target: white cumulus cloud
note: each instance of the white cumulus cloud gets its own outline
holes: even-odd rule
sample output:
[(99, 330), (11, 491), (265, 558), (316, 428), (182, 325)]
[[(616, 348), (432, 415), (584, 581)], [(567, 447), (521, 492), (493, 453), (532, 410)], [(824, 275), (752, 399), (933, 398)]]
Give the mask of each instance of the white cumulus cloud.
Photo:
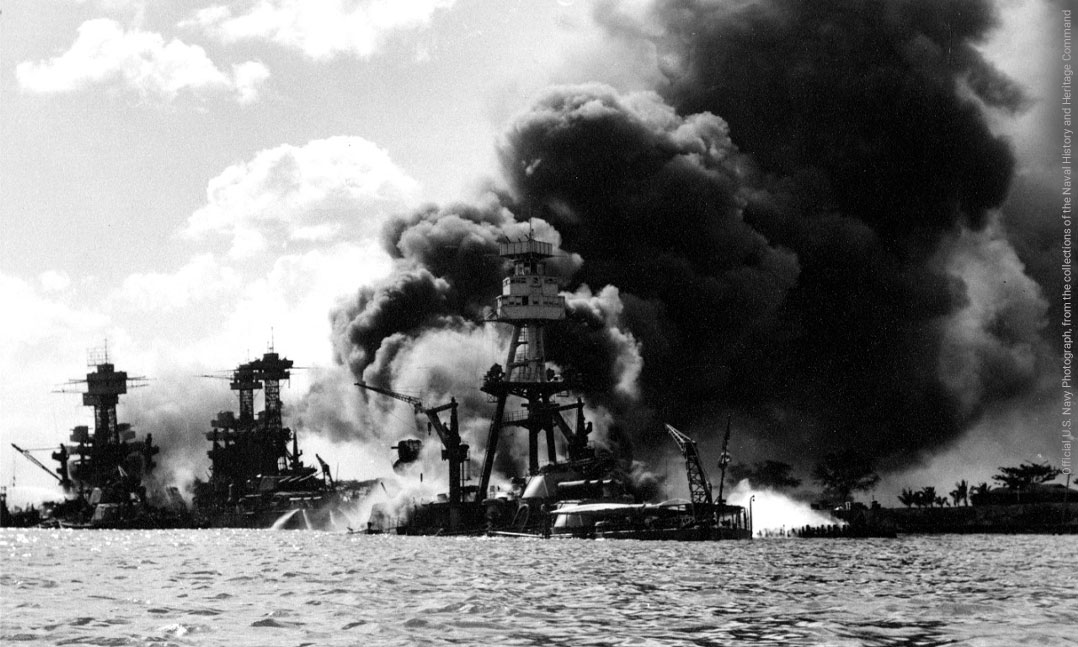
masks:
[(245, 40), (265, 40), (301, 51), (311, 59), (326, 60), (342, 53), (364, 59), (372, 57), (397, 33), (424, 28), (429, 25), (436, 11), (450, 8), (456, 0), (259, 0), (244, 11), (234, 11), (229, 6), (217, 5), (200, 10), (185, 24), (199, 26), (227, 43)]
[(29, 92), (46, 94), (72, 92), (96, 85), (118, 84), (138, 92), (143, 97), (172, 100), (181, 92), (233, 92), (241, 103), (250, 103), (258, 97), (258, 86), (269, 77), (269, 70), (260, 62), (251, 61), (235, 66), (230, 74), (218, 68), (210, 59), (202, 47), (173, 39), (167, 42), (161, 34), (135, 28), (127, 29), (115, 20), (100, 18), (84, 22), (79, 28), (76, 40), (66, 52), (46, 60), (21, 62), (16, 67), (16, 76), (22, 89)]
[(330, 310), (342, 298), (351, 295), (362, 286), (370, 285), (385, 277), (391, 271), (392, 261), (376, 241), (371, 240), (358, 243), (342, 242), (308, 250), (300, 254), (288, 254), (275, 259), (268, 271), (247, 281), (243, 286), (242, 295), (232, 307), (231, 313), (221, 319), (218, 335), (222, 340), (228, 340), (232, 348), (241, 348), (241, 340), (267, 339), (271, 325), (280, 348), (305, 363), (329, 364), (332, 360)]
[[(39, 344), (54, 344), (59, 338), (101, 329), (108, 323), (108, 317), (94, 311), (71, 305), (69, 299), (60, 297), (54, 298), (43, 294), (30, 283), (17, 277), (0, 274), (0, 298), (5, 304), (6, 316), (0, 318), (0, 336), (6, 341), (0, 358), (8, 358), (8, 351)], [(40, 278), (46, 291), (55, 286), (50, 284), (60, 273), (53, 277), (48, 272)]]
[(261, 85), (270, 77), (270, 71), (265, 65), (258, 61), (248, 61), (243, 63), (232, 66), (234, 88), (237, 95), (237, 100), (242, 104), (251, 104), (258, 100)]
[(137, 309), (149, 311), (167, 311), (187, 307), (207, 300), (211, 300), (238, 292), (241, 286), (242, 280), (238, 273), (231, 268), (220, 265), (210, 254), (202, 254), (193, 258), (190, 262), (175, 273), (136, 273), (128, 276), (116, 296), (121, 303)]
[(38, 278), (43, 290), (50, 293), (64, 291), (70, 286), (71, 282), (69, 275), (65, 272), (56, 270), (46, 270), (40, 274)]
[(189, 236), (197, 237), (212, 233), (231, 237), (233, 257), (246, 257), (272, 248), (279, 250), (299, 244), (312, 244), (374, 237), (387, 216), (414, 205), (419, 192), (419, 185), (393, 162), (383, 149), (360, 137), (337, 136), (310, 142), (303, 146), (284, 145), (257, 153), (251, 160), (230, 166), (207, 184), (207, 203), (190, 217), (186, 231)]

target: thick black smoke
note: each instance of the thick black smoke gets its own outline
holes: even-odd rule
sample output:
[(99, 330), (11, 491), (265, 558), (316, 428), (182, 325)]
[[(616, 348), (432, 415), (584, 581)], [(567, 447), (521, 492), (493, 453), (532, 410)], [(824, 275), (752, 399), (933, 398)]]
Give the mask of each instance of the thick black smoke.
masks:
[[(975, 48), (996, 24), (989, 2), (729, 2), (656, 2), (648, 24), (634, 25), (608, 7), (606, 21), (618, 33), (652, 40), (661, 54), (670, 82), (658, 91), (685, 121), (675, 124), (660, 105), (640, 105), (600, 89), (582, 88), (552, 93), (512, 127), (501, 149), (513, 191), (529, 202), (554, 207), (551, 222), (563, 236), (563, 246), (586, 260), (573, 281), (621, 288), (627, 327), (643, 345), (643, 392), (664, 419), (691, 424), (726, 409), (748, 413), (772, 451), (803, 457), (851, 447), (895, 466), (954, 439), (991, 403), (1019, 395), (1032, 387), (1036, 373), (1022, 353), (997, 352), (1034, 344), (1040, 322), (1003, 314), (986, 323), (990, 343), (972, 349), (965, 370), (981, 373), (974, 398), (941, 375), (941, 363), (954, 358), (945, 338), (948, 319), (970, 303), (965, 284), (948, 271), (943, 253), (963, 227), (979, 229), (1005, 198), (1014, 163), (1008, 144), (991, 133), (983, 116), (984, 107), (1012, 111), (1021, 107), (1022, 93), (988, 64)], [(697, 150), (679, 149), (692, 134)]]
[(497, 240), (504, 235), (503, 226), (513, 223), (496, 198), (492, 195), (487, 204), (480, 208), (467, 205), (457, 205), (441, 209), (431, 207), (391, 223), (384, 232), (384, 249), (395, 259), (396, 269), (389, 279), (375, 287), (363, 288), (354, 302), (333, 314), (338, 356), (362, 379), (367, 367), (374, 367), (371, 381), (389, 387), (393, 360), (407, 341), (431, 330), (464, 329), (483, 319), (483, 310), (500, 291), (500, 281), (503, 274), (502, 261), (497, 255)]
[[(721, 433), (728, 412), (750, 428), (762, 457), (800, 460), (850, 448), (897, 468), (953, 440), (992, 404), (1025, 394), (1037, 376), (1043, 311), (1037, 294), (1013, 294), (970, 283), (961, 270), (1002, 267), (1025, 279), (1008, 245), (983, 232), (1006, 195), (1014, 163), (1008, 144), (989, 131), (984, 110), (1017, 110), (1022, 93), (988, 64), (976, 49), (995, 24), (988, 1), (802, 2), (792, 0), (728, 3), (657, 1), (645, 19), (622, 16), (616, 3), (602, 6), (598, 15), (616, 36), (654, 44), (669, 81), (653, 93), (623, 94), (601, 84), (553, 88), (510, 125), (498, 148), (508, 186), (473, 205), (426, 209), (396, 222), (386, 231), (386, 247), (399, 262), (394, 278), (335, 314), (339, 357), (358, 375), (394, 384), (400, 356), (433, 330), (473, 333), (498, 290), (504, 267), (494, 253), (499, 236), (523, 236), (526, 216), (538, 215), (536, 235), (575, 255), (558, 269), (579, 301), (548, 343), (555, 363), (582, 374), (588, 397), (612, 416), (611, 431), (647, 449), (665, 420), (685, 429)], [(477, 380), (456, 374), (453, 387), (477, 389)]]
[[(552, 220), (568, 248), (586, 259), (576, 281), (621, 286), (630, 328), (644, 347), (645, 387), (667, 417), (689, 421), (698, 413), (729, 409), (749, 412), (776, 445), (797, 442), (787, 455), (817, 454), (848, 447), (900, 464), (955, 438), (989, 402), (1016, 396), (1033, 384), (1034, 371), (1008, 354), (999, 354), (972, 403), (939, 376), (945, 320), (967, 304), (966, 286), (946, 272), (939, 254), (963, 226), (979, 230), (1006, 196), (1014, 162), (1007, 142), (992, 135), (982, 115), (982, 105), (1011, 111), (1021, 107), (1021, 91), (987, 64), (976, 48), (996, 23), (990, 2), (875, 1), (859, 3), (779, 1), (726, 3), (674, 1), (654, 3), (651, 24), (634, 32), (657, 43), (670, 82), (659, 90), (680, 115), (721, 115), (738, 150), (749, 157), (735, 194), (746, 199), (736, 217), (721, 189), (730, 185), (721, 175), (700, 183), (701, 170), (664, 153), (663, 143), (626, 137), (617, 116), (601, 115), (582, 103), (554, 105), (514, 128), (503, 154), (515, 190), (535, 202), (566, 205), (567, 218)], [(1008, 348), (1031, 343), (1037, 324), (1015, 331), (1012, 317), (1000, 316), (991, 322), (994, 345)], [(771, 249), (793, 251), (800, 269), (795, 285), (781, 281), (768, 260)], [(610, 8), (605, 17), (613, 30), (633, 36), (634, 27)], [(766, 240), (764, 251), (743, 245), (744, 230)], [(581, 171), (581, 160), (597, 160), (591, 176)], [(739, 288), (728, 276), (746, 277)], [(709, 289), (720, 277), (724, 290)]]
[(656, 16), (664, 28), (664, 45), (683, 62), (663, 94), (683, 113), (712, 111), (727, 120), (742, 151), (753, 156), (764, 171), (812, 183), (816, 200), (870, 225), (883, 245), (911, 253), (932, 251), (937, 233), (951, 229), (959, 221), (982, 225), (987, 210), (999, 205), (1005, 197), (1014, 163), (1008, 144), (992, 135), (973, 96), (991, 106), (1014, 110), (1022, 104), (1022, 94), (1016, 85), (992, 69), (975, 48), (996, 24), (993, 3), (982, 1), (877, 0), (864, 2), (775, 0), (732, 5), (725, 3), (692, 3), (673, 0), (656, 4)]
[[(432, 405), (454, 396), (461, 404), (465, 425), (470, 419), (478, 432), (486, 429), (478, 420), (489, 415), (492, 406), (478, 389), (482, 376), (493, 363), (504, 363), (509, 329), (485, 323), (508, 267), (498, 253), (498, 241), (522, 238), (530, 233), (543, 240), (556, 243), (559, 236), (541, 219), (520, 223), (508, 208), (509, 198), (492, 192), (480, 200), (480, 206), (464, 205), (424, 209), (390, 223), (384, 233), (384, 247), (395, 260), (396, 270), (386, 281), (362, 291), (333, 315), (338, 358), (349, 367), (356, 378), (387, 389), (415, 392)], [(594, 403), (609, 406), (632, 400), (634, 385), (620, 385), (619, 376), (631, 374), (638, 359), (634, 340), (617, 330), (616, 311), (621, 306), (615, 289), (595, 295), (583, 291), (569, 299), (569, 318), (571, 322), (550, 336), (559, 340), (551, 347), (550, 358), (566, 372), (578, 376)], [(571, 255), (552, 258), (547, 271), (568, 280), (580, 263)], [(374, 408), (388, 410), (392, 402), (375, 395)], [(470, 440), (476, 450), (481, 450), (482, 433), (475, 433)], [(511, 461), (500, 466), (503, 473), (512, 473)]]

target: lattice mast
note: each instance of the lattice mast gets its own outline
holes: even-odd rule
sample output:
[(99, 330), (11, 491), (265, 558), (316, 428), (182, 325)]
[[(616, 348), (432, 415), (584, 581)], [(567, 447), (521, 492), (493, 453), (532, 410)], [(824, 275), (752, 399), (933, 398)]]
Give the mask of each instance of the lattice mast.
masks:
[[(206, 433), (206, 438), (214, 443), (208, 454), (213, 460), (214, 475), (229, 480), (244, 480), (259, 475), (276, 475), (286, 470), (300, 469), (298, 442), (291, 430), (283, 426), (280, 381), (289, 379), (293, 361), (282, 357), (271, 349), (258, 359), (241, 364), (231, 373), (230, 388), (237, 393), (240, 408), (238, 417), (231, 411), (220, 412), (212, 423), (212, 430)], [(254, 392), (263, 389), (264, 393), (263, 410), (256, 415), (254, 408)], [(291, 453), (288, 448), (290, 440), (292, 445)]]
[(281, 437), (284, 433), (282, 418), (282, 407), (280, 393), (280, 381), (290, 379), (290, 370), (295, 363), (291, 360), (284, 358), (272, 350), (265, 353), (261, 359), (254, 362), (260, 378), (265, 387), (264, 422), (266, 431), (270, 436)]
[[(578, 408), (578, 421), (582, 419), (582, 402), (564, 408), (551, 401), (556, 393), (566, 390), (567, 384), (546, 365), (545, 332), (550, 323), (564, 319), (566, 310), (565, 298), (559, 295), (557, 279), (545, 273), (545, 261), (554, 255), (552, 244), (534, 239), (530, 234), (525, 240), (499, 243), (499, 255), (512, 263), (511, 273), (503, 279), (501, 295), (497, 297), (493, 321), (509, 324), (513, 329), (504, 371), (496, 365), (485, 377), (482, 390), (495, 397), (496, 409), (491, 423), (479, 491), (483, 496), (488, 488), (499, 436), (503, 426), (512, 424), (526, 428), (529, 434), (529, 472), (536, 473), (539, 468), (539, 436), (545, 432), (548, 460), (556, 463), (555, 427), (561, 429), (569, 441), (571, 456), (578, 447), (586, 444), (586, 434), (580, 421), (574, 433), (561, 417), (560, 410)], [(509, 395), (524, 399), (524, 410), (507, 416), (506, 406)]]
[(254, 391), (262, 389), (262, 384), (250, 364), (242, 364), (234, 371), (230, 385), (230, 389), (237, 392), (240, 408), (238, 422), (242, 427), (249, 427), (253, 424), (255, 416), (254, 407)]

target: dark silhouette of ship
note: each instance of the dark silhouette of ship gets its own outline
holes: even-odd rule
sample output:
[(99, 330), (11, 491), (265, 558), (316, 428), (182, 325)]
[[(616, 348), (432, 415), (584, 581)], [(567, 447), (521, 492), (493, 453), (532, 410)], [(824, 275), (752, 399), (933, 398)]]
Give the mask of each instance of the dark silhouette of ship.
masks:
[[(260, 358), (239, 365), (230, 375), (230, 387), (238, 396), (239, 412), (225, 411), (218, 414), (205, 436), (212, 444), (208, 452), (211, 464), (208, 480), (195, 483), (193, 509), (196, 526), (205, 527), (229, 527), (311, 529), (324, 529), (347, 525), (340, 507), (370, 488), (372, 483), (336, 484), (328, 465), (317, 455), (318, 467), (304, 464), (296, 433), (282, 423), (281, 381), (289, 380), (295, 363), (270, 349)], [(264, 409), (256, 414), (254, 402), (257, 390), (264, 390)]]
[(69, 381), (66, 385), (86, 384), (86, 390), (81, 392), (83, 404), (94, 409), (94, 428), (84, 425), (73, 427), (69, 444), (62, 444), (50, 455), (57, 464), (56, 473), (43, 465), (29, 451), (12, 444), (15, 449), (55, 479), (67, 495), (67, 499), (58, 503), (45, 504), (40, 511), (39, 524), (75, 528), (154, 528), (183, 526), (191, 524), (182, 497), (175, 487), (160, 486), (154, 479), (155, 457), (159, 452), (150, 433), (139, 439), (130, 424), (118, 422), (117, 411), (120, 396), (127, 393), (129, 386), (139, 386), (145, 378), (131, 378), (125, 371), (118, 371), (110, 360), (106, 346), (90, 353), (89, 365), (94, 369), (82, 379)]

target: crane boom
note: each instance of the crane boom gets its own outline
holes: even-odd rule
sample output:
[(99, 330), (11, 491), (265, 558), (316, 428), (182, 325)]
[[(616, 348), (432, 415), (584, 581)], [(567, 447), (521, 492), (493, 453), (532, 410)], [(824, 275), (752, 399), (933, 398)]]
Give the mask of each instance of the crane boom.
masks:
[(355, 384), (361, 388), (385, 395), (399, 400), (411, 404), (417, 412), (422, 412), (425, 408), (421, 400), (418, 398), (368, 384), (364, 382), (356, 382)]
[(62, 483), (63, 481), (60, 476), (59, 476), (43, 464), (28, 451), (21, 448), (12, 442), (11, 446), (31, 462), (43, 470), (59, 482)]
[(448, 409), (455, 409), (456, 403), (454, 398), (450, 403), (436, 407), (427, 408), (419, 398), (418, 398), (361, 382), (354, 383), (361, 388), (379, 393), (407, 403), (412, 405), (417, 414), (421, 413), (427, 416), (433, 429), (437, 432), (443, 443), (447, 445), (452, 441), (452, 434), (441, 421), (437, 414)]
[[(420, 399), (387, 389), (373, 386), (363, 382), (355, 382), (356, 386), (397, 399), (412, 405), (417, 414), (421, 413), (427, 416), (431, 428), (436, 431), (443, 445), (442, 459), (449, 461), (449, 501), (451, 506), (458, 507), (462, 500), (462, 467), (468, 458), (469, 446), (461, 442), (457, 413), (458, 404), (453, 397), (449, 403), (434, 407), (426, 407)], [(439, 413), (450, 409), (450, 423), (448, 427), (441, 421)]]
[(719, 503), (726, 503), (723, 494), (726, 469), (731, 459), (728, 449), (731, 431), (731, 417), (728, 415), (727, 425), (721, 454), (719, 462), (720, 471), (719, 498)]
[(690, 437), (666, 423), (665, 428), (677, 445), (683, 457), (684, 457), (694, 517), (698, 523), (710, 525), (714, 522), (714, 508), (710, 485), (708, 481), (701, 462), (696, 444)]

